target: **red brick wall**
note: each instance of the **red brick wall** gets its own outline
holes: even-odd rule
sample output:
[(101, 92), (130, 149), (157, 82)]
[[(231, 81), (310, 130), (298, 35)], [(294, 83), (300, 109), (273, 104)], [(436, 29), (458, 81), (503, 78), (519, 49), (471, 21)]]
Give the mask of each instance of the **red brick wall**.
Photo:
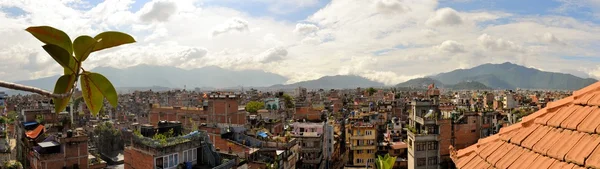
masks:
[(211, 139), (211, 141), (215, 141), (212, 143), (214, 144), (216, 148), (220, 149), (220, 152), (227, 152), (229, 151), (229, 147), (231, 147), (233, 153), (234, 153), (242, 157), (246, 156), (245, 155), (245, 152), (249, 151), (249, 148), (245, 147), (240, 145), (221, 138), (220, 135), (210, 135)]
[(480, 120), (477, 116), (468, 116), (467, 119), (467, 124), (459, 124), (455, 125), (454, 129), (455, 137), (456, 137), (455, 144), (455, 149), (462, 149), (474, 144), (478, 142), (480, 130), (477, 126)]
[(440, 155), (449, 155), (449, 147), (451, 144), (451, 121), (448, 119), (438, 120), (440, 127), (440, 132), (439, 130), (440, 136), (440, 144), (439, 142)]
[(130, 147), (126, 147), (124, 153), (124, 165), (125, 169), (149, 169), (153, 168), (154, 160), (155, 159), (151, 156), (143, 153)]

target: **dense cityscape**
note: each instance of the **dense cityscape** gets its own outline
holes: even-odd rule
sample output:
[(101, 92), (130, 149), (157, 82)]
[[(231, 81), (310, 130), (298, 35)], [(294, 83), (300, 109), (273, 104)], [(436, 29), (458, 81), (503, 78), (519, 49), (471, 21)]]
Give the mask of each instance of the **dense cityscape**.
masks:
[[(170, 168), (180, 166), (193, 166), (197, 168), (300, 168), (304, 169), (323, 168), (377, 168), (376, 160), (391, 159), (392, 168), (452, 168), (456, 165), (451, 156), (456, 149), (463, 149), (475, 144), (481, 139), (497, 133), (503, 128), (520, 122), (528, 115), (546, 107), (548, 103), (570, 96), (572, 92), (560, 91), (504, 90), (464, 90), (456, 91), (440, 89), (431, 83), (427, 88), (402, 91), (395, 88), (362, 88), (337, 90), (309, 89), (300, 87), (290, 91), (263, 92), (254, 89), (231, 91), (170, 90), (161, 92), (141, 91), (120, 94), (118, 107), (105, 105), (99, 114), (91, 114), (81, 99), (74, 99), (64, 112), (54, 112), (52, 100), (39, 95), (17, 95), (0, 97), (2, 119), (0, 153), (1, 161), (17, 160), (26, 168)], [(75, 98), (82, 94), (76, 92)]]

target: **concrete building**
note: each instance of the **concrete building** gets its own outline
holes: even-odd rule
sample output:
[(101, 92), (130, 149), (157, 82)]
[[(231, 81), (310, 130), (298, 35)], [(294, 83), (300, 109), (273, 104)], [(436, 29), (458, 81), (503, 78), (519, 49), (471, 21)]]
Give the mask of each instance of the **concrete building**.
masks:
[(439, 162), (440, 160), (440, 143), (440, 127), (438, 123), (440, 119), (439, 102), (439, 90), (436, 88), (430, 87), (428, 94), (429, 98), (425, 99), (416, 99), (411, 102), (411, 110), (409, 116), (409, 129), (407, 132), (408, 137), (407, 141), (408, 147), (408, 169), (436, 169), (440, 168)]
[(516, 108), (518, 103), (515, 99), (513, 94), (511, 93), (506, 93), (502, 101), (504, 107), (502, 108), (507, 109), (511, 109)]
[(298, 163), (297, 168), (302, 169), (321, 169), (325, 168), (325, 163), (322, 161), (325, 159), (324, 154), (324, 148), (329, 146), (325, 146), (324, 141), (324, 123), (299, 123), (297, 122), (292, 124), (293, 128), (292, 137), (296, 138), (300, 146), (300, 155)]
[(347, 126), (348, 133), (349, 140), (348, 138), (350, 152), (349, 155), (349, 166), (360, 167), (365, 167), (374, 168), (377, 148), (377, 130), (376, 125), (370, 122), (362, 122), (358, 121)]

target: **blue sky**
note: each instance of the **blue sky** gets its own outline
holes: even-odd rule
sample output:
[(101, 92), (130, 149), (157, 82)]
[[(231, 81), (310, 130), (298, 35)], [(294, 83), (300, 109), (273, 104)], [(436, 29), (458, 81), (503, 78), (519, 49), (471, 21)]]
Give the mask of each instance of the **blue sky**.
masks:
[(13, 81), (52, 76), (63, 72), (39, 47), (39, 43), (22, 29), (32, 25), (49, 25), (66, 30), (69, 35), (92, 34), (109, 30), (128, 32), (134, 36), (138, 42), (112, 51), (99, 53), (88, 60), (91, 66), (112, 66), (121, 68), (144, 64), (176, 67), (190, 69), (211, 66), (241, 70), (258, 69), (288, 77), (290, 83), (319, 78), (326, 75), (357, 75), (388, 84), (395, 84), (413, 78), (489, 63), (499, 63), (510, 62), (547, 71), (577, 71), (595, 77), (600, 77), (599, 55), (600, 31), (600, 1), (596, 0), (145, 0), (141, 1), (123, 0), (92, 0), (81, 3), (66, 3), (60, 0), (17, 0), (13, 1), (0, 1), (0, 20), (3, 24), (0, 35), (12, 40), (9, 44), (0, 42), (0, 59), (8, 62), (0, 62), (0, 78)]

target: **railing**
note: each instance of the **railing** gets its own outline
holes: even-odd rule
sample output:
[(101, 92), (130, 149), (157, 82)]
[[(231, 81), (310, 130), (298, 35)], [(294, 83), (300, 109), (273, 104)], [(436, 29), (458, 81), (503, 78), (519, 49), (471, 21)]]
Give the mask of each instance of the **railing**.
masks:
[(374, 145), (361, 145), (359, 146), (351, 146), (350, 149), (353, 150), (375, 150), (377, 147)]
[(423, 124), (436, 124), (436, 119), (431, 117), (429, 118), (423, 118), (419, 116), (414, 116), (414, 120), (418, 123)]
[(349, 139), (374, 139), (372, 140), (376, 139), (376, 136), (375, 135), (353, 135), (349, 137), (351, 138)]

